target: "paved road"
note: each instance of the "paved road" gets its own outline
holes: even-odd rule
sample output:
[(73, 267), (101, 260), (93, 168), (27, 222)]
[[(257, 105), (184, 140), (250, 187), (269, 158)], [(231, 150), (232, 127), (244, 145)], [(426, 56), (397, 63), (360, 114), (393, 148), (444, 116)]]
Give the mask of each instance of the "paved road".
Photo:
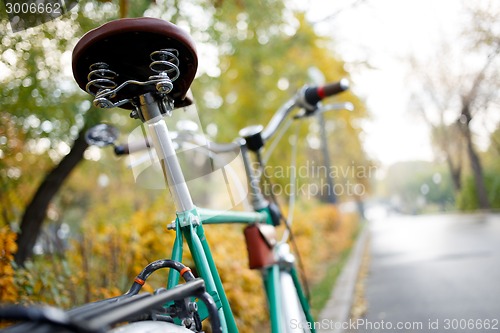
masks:
[[(484, 214), (474, 215), (443, 215), (412, 217), (394, 217), (372, 222), (371, 227), (371, 260), (365, 286), (365, 294), (368, 304), (368, 310), (357, 330), (347, 330), (354, 332), (500, 332), (500, 215)], [(406, 329), (395, 326), (406, 325)]]

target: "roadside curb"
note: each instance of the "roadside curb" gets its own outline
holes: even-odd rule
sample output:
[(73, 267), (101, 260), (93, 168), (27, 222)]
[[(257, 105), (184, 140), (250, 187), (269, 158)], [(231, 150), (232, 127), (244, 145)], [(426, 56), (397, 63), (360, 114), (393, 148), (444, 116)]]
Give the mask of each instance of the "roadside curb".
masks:
[(369, 235), (369, 222), (366, 222), (362, 229), (360, 234), (357, 239), (354, 247), (341, 273), (336, 282), (328, 302), (320, 314), (318, 322), (320, 329), (316, 330), (319, 333), (341, 333), (345, 330), (341, 329), (342, 323), (348, 322), (350, 318), (350, 313), (354, 298), (356, 284), (360, 267), (362, 262), (364, 252)]

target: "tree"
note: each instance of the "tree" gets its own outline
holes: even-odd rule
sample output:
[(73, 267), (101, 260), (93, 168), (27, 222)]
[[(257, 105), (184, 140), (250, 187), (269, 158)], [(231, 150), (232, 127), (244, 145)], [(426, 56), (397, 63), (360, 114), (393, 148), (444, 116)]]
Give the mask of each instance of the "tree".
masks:
[[(7, 121), (1, 124), (0, 133), (10, 131), (11, 135), (3, 137), (9, 141), (4, 155), (11, 156), (8, 148), (12, 147), (12, 142), (21, 142), (29, 144), (20, 144), (17, 159), (30, 155), (29, 164), (23, 166), (15, 179), (7, 172), (20, 162), (6, 158), (1, 181), (13, 191), (4, 193), (5, 196), (20, 196), (13, 202), (18, 202), (20, 206), (6, 206), (3, 213), (4, 223), (13, 223), (19, 216), (16, 261), (20, 266), (31, 254), (45, 218), (48, 207), (66, 179), (80, 162), (87, 147), (84, 137), (85, 130), (101, 118), (101, 113), (89, 108), (88, 97), (68, 83), (73, 80), (67, 70), (70, 66), (71, 47), (82, 34), (100, 23), (113, 17), (113, 12), (94, 9), (110, 5), (92, 1), (80, 2), (81, 9), (88, 3), (88, 11), (82, 10), (75, 20), (67, 15), (43, 25), (13, 34), (9, 32), (8, 23), (5, 19), (1, 21), (3, 27), (0, 37), (8, 48), (2, 54), (1, 62), (6, 74), (0, 77), (0, 90), (4, 97), (2, 115)], [(26, 183), (30, 184), (27, 191), (22, 194), (17, 190)], [(29, 173), (37, 170), (35, 177), (31, 177)], [(6, 211), (13, 208), (17, 213)], [(12, 201), (3, 197), (2, 201)], [(42, 155), (36, 159), (32, 156)]]
[[(472, 123), (476, 116), (487, 117), (487, 113), (495, 104), (498, 98), (498, 91), (500, 84), (498, 77), (498, 65), (500, 49), (500, 38), (498, 29), (491, 28), (496, 24), (490, 12), (481, 5), (468, 9), (469, 21), (468, 27), (457, 40), (444, 42), (434, 57), (425, 61), (419, 59), (411, 58), (410, 63), (413, 69), (414, 79), (419, 82), (412, 102), (416, 102), (424, 118), (431, 128), (433, 140), (437, 148), (443, 155), (447, 162), (456, 191), (461, 190), (461, 146), (464, 145), (470, 168), (474, 178), (479, 208), (486, 209), (490, 207), (486, 189), (481, 161), (473, 139), (474, 132)], [(486, 2), (486, 7), (500, 12), (500, 8), (492, 2)]]
[[(195, 85), (202, 84), (211, 87), (201, 95), (194, 90), (195, 95), (208, 109), (201, 114), (203, 122), (213, 128), (213, 124), (217, 124), (216, 140), (225, 141), (234, 139), (240, 129), (248, 125), (267, 124), (274, 112), (299, 89), (308, 82), (308, 69), (314, 65), (324, 73), (328, 82), (332, 82), (348, 76), (342, 60), (332, 52), (330, 41), (317, 35), (303, 13), (290, 13), (281, 2), (270, 1), (272, 8), (278, 7), (285, 15), (279, 16), (277, 11), (262, 12), (260, 4), (249, 2), (242, 8), (231, 2), (223, 2), (218, 22), (210, 32), (219, 43), (218, 47), (220, 54), (220, 75), (203, 75)], [(345, 92), (337, 99), (353, 102), (356, 111), (325, 114), (328, 138), (332, 143), (330, 147), (334, 165), (339, 168), (353, 168), (353, 163), (357, 166), (369, 166), (359, 138), (361, 130), (355, 121), (366, 117), (366, 111), (362, 102), (351, 92)], [(322, 161), (321, 153), (316, 144), (319, 140), (319, 129), (314, 118), (295, 123), (300, 127), (299, 148), (308, 154), (300, 154), (299, 165), (311, 166), (312, 161), (317, 162)], [(281, 165), (290, 161), (291, 149), (288, 140), (284, 139), (279, 143), (272, 156), (271, 165)], [(289, 178), (278, 176), (273, 180), (283, 186), (287, 184)], [(301, 179), (301, 183), (322, 180), (318, 179)], [(368, 186), (369, 180), (351, 179), (356, 183), (363, 181)], [(236, 7), (236, 14), (231, 11), (231, 7)], [(223, 13), (234, 13), (223, 17)], [(350, 179), (342, 179), (338, 181), (346, 182)]]
[(492, 134), (490, 138), (491, 142), (490, 149), (490, 154), (492, 154), (496, 153), (496, 155), (500, 155), (500, 126), (497, 126), (497, 128)]
[[(3, 17), (0, 37), (7, 49), (1, 53), (0, 62), (4, 74), (0, 76), (0, 88), (3, 98), (2, 118), (7, 120), (0, 125), (0, 134), (9, 132), (14, 135), (2, 135), (9, 142), (1, 153), (7, 157), (0, 161), (2, 168), (0, 175), (1, 182), (7, 189), (0, 198), (0, 202), (5, 202), (2, 213), (3, 223), (16, 224), (18, 232), (17, 242), (18, 250), (15, 256), (16, 262), (21, 265), (32, 255), (32, 251), (43, 225), (48, 207), (56, 196), (67, 178), (82, 160), (87, 146), (83, 135), (89, 127), (106, 118), (101, 110), (90, 108), (89, 97), (77, 89), (68, 70), (72, 67), (69, 61), (72, 47), (85, 32), (107, 21), (121, 17), (131, 17), (142, 16), (146, 10), (152, 10), (173, 20), (189, 17), (189, 8), (181, 8), (180, 1), (174, 0), (164, 3), (164, 7), (155, 6), (155, 1), (147, 0), (135, 1), (134, 6), (130, 7), (127, 0), (121, 0), (119, 8), (106, 0), (87, 0), (79, 2), (79, 6), (72, 13), (79, 12), (76, 16), (65, 15), (57, 20), (13, 34), (9, 31), (7, 19)], [(29, 161), (18, 168), (19, 162), (15, 159), (28, 155), (23, 161)], [(58, 151), (59, 147), (64, 147), (63, 151)], [(12, 153), (17, 149), (17, 155)]]
[(432, 209), (436, 206), (441, 210), (445, 210), (451, 207), (454, 203), (453, 187), (447, 174), (445, 165), (421, 161), (405, 161), (391, 165), (387, 171), (387, 176), (384, 182), (385, 187), (383, 195), (389, 196), (394, 207), (393, 208), (401, 212), (412, 214)]
[[(29, 257), (46, 217), (47, 211), (57, 198), (66, 179), (81, 162), (86, 145), (82, 138), (86, 129), (96, 122), (116, 117), (121, 111), (104, 112), (90, 108), (89, 97), (77, 89), (68, 70), (72, 47), (83, 33), (120, 15), (132, 17), (145, 14), (169, 20), (187, 29), (199, 44), (218, 49), (219, 63), (208, 69), (202, 67), (200, 79), (196, 80), (193, 88), (201, 110), (219, 107), (223, 109), (203, 117), (220, 125), (218, 139), (226, 140), (234, 138), (241, 127), (256, 120), (265, 123), (277, 105), (288, 98), (289, 94), (305, 82), (305, 73), (311, 59), (319, 59), (330, 80), (338, 79), (343, 74), (342, 63), (326, 56), (328, 52), (318, 46), (315, 51), (305, 54), (308, 47), (327, 42), (313, 39), (312, 29), (295, 35), (299, 23), (281, 1), (269, 0), (257, 4), (251, 1), (207, 3), (195, 0), (188, 2), (173, 0), (158, 2), (147, 0), (136, 1), (132, 7), (124, 0), (120, 8), (111, 2), (94, 0), (79, 1), (78, 15), (66, 16), (38, 27), (10, 35), (6, 20), (1, 21), (3, 28), (0, 37), (8, 49), (2, 52), (0, 60), (4, 75), (0, 76), (0, 89), (3, 97), (0, 130), (0, 142), (7, 140), (0, 154), (0, 181), (7, 190), (1, 194), (3, 224), (17, 225), (19, 250), (15, 259), (20, 265)], [(279, 73), (283, 84), (287, 83), (289, 88), (282, 90), (276, 89), (276, 81), (272, 73)], [(300, 69), (287, 65), (302, 57), (304, 61)], [(253, 110), (260, 118), (253, 118), (240, 110)], [(307, 23), (303, 19), (299, 26), (306, 29)], [(280, 56), (286, 53), (288, 61), (284, 62)], [(357, 116), (363, 114), (363, 108), (359, 106)], [(263, 5), (268, 9), (262, 14)], [(223, 105), (217, 102), (222, 97)], [(231, 102), (235, 97), (239, 103)]]
[(429, 122), (431, 129), (432, 142), (438, 154), (444, 154), (444, 159), (448, 167), (455, 193), (459, 193), (462, 187), (461, 181), (463, 166), (464, 145), (462, 137), (457, 124), (443, 125), (445, 124), (435, 125)]
[[(0, 116), (0, 179), (3, 191), (0, 195), (2, 222), (15, 225), (23, 214), (33, 193), (49, 191), (52, 199), (39, 195), (46, 209), (40, 206), (35, 211), (46, 225), (59, 223), (71, 224), (72, 235), (68, 247), (71, 251), (47, 252), (26, 263), (28, 269), (19, 271), (34, 275), (18, 293), (25, 300), (30, 298), (68, 306), (98, 298), (114, 296), (128, 286), (129, 278), (137, 273), (142, 264), (165, 255), (165, 224), (171, 221), (173, 210), (161, 197), (155, 201), (151, 190), (139, 191), (134, 188), (133, 179), (126, 178), (128, 170), (108, 152), (99, 153), (91, 147), (82, 156), (81, 133), (99, 118), (126, 127), (125, 123), (135, 125), (122, 110), (90, 110), (89, 97), (77, 91), (70, 74), (61, 69), (66, 67), (57, 62), (71, 54), (71, 47), (84, 32), (117, 15), (116, 2), (80, 1), (81, 16), (67, 26), (61, 23), (53, 23), (18, 35), (19, 39), (10, 43), (20, 48), (1, 55), (2, 71), (6, 65), (12, 77), (1, 77), (0, 86), (6, 103)], [(250, 122), (268, 120), (275, 105), (288, 98), (291, 92), (305, 81), (304, 77), (312, 59), (320, 61), (330, 80), (339, 79), (343, 63), (332, 60), (325, 48), (316, 48), (310, 54), (308, 48), (322, 42), (299, 33), (294, 40), (295, 18), (282, 19), (283, 12), (275, 12), (275, 8), (284, 8), (281, 1), (262, 1), (256, 4), (252, 1), (224, 2), (224, 6), (237, 5), (238, 12), (220, 11), (221, 2), (213, 6), (202, 1), (163, 0), (146, 8), (147, 14), (173, 21), (188, 29), (196, 40), (206, 44), (212, 43), (205, 30), (207, 25), (216, 26), (221, 14), (228, 23), (234, 14), (242, 21), (250, 10), (252, 18), (263, 15), (262, 6), (266, 6), (266, 21), (271, 24), (260, 27), (264, 39), (237, 43), (236, 39), (229, 42), (221, 32), (218, 42), (222, 50), (226, 48), (238, 50), (242, 65), (233, 57), (231, 67), (223, 67), (223, 72), (239, 66), (246, 74), (230, 84), (250, 78), (254, 67), (242, 66), (256, 63), (267, 80), (242, 82), (240, 99), (245, 101), (265, 93), (268, 100), (253, 99), (256, 104), (244, 104), (246, 110), (258, 110), (259, 116)], [(255, 302), (260, 280), (257, 272), (248, 272), (243, 261), (227, 260), (228, 252), (240, 260), (242, 240), (221, 243), (216, 237), (227, 236), (225, 230), (230, 229), (241, 237), (241, 230), (236, 226), (223, 226), (223, 232), (213, 232), (206, 235), (221, 245), (214, 248), (214, 256), (221, 265), (224, 276), (235, 311), (248, 324), (262, 323), (267, 319), (262, 302)], [(207, 110), (222, 94), (230, 106), (231, 94), (223, 95), (217, 88), (229, 77), (212, 73), (204, 76), (206, 81), (194, 84), (201, 110)], [(223, 109), (215, 111), (221, 116), (219, 130), (228, 138), (233, 139), (245, 117), (252, 118), (252, 113), (235, 109), (239, 116), (227, 115)], [(329, 237), (325, 229), (333, 233), (330, 221), (337, 218), (336, 211), (328, 207), (315, 216), (317, 235), (314, 239)], [(284, 73), (279, 87), (289, 84), (289, 89), (276, 89), (276, 81), (269, 72), (275, 66), (275, 73)], [(261, 44), (274, 35), (278, 54)], [(300, 69), (293, 73), (293, 65), (301, 54), (306, 58)], [(70, 165), (74, 170), (70, 173), (63, 166), (74, 152), (76, 157)], [(45, 39), (37, 35), (46, 31), (59, 35)], [(85, 162), (95, 154), (102, 155), (98, 163)], [(309, 239), (302, 242), (298, 234), (298, 244), (322, 244)], [(352, 234), (347, 232), (340, 237), (346, 245)], [(138, 9), (137, 0), (126, 15), (134, 16), (133, 10)], [(356, 133), (357, 129), (348, 124), (345, 132)], [(342, 223), (346, 230), (354, 229), (354, 223)], [(227, 55), (221, 52), (221, 63), (228, 64)], [(305, 238), (311, 238), (311, 233), (298, 231)], [(38, 233), (34, 228), (26, 228), (25, 233)], [(250, 54), (262, 53), (262, 57), (246, 57)], [(2, 42), (15, 37), (2, 35)], [(68, 43), (55, 48), (53, 43), (64, 42)], [(315, 252), (314, 246), (303, 246), (309, 251)], [(281, 72), (281, 68), (291, 68), (291, 72)], [(39, 297), (51, 293), (52, 299)], [(230, 22), (228, 31), (236, 32)], [(307, 231), (310, 225), (299, 223)], [(60, 294), (72, 296), (61, 300)], [(264, 64), (268, 57), (272, 60), (269, 65)], [(26, 64), (35, 54), (38, 58)], [(286, 54), (286, 62), (278, 57)], [(287, 42), (293, 47), (287, 52)], [(50, 54), (44, 47), (55, 50)], [(286, 148), (282, 156), (290, 154)], [(43, 67), (52, 63), (50, 70)], [(357, 117), (364, 109), (358, 108)], [(308, 28), (306, 21), (301, 27)], [(213, 69), (217, 72), (217, 62)], [(17, 62), (8, 63), (15, 58)]]

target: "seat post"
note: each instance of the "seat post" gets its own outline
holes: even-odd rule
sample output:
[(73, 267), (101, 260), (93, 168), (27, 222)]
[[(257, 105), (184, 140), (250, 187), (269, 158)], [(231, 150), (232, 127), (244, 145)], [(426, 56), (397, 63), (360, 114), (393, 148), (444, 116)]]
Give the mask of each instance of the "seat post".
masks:
[(164, 176), (175, 203), (177, 213), (189, 211), (195, 208), (174, 148), (164, 116), (172, 111), (172, 103), (154, 97), (150, 92), (139, 97), (140, 102), (137, 109), (139, 116), (147, 126), (156, 152), (161, 164)]
[(146, 124), (162, 167), (164, 176), (179, 213), (193, 210), (195, 208), (171, 140), (164, 116), (170, 115), (173, 109), (189, 105), (193, 102), (187, 97), (187, 93), (196, 73), (198, 60), (194, 42), (186, 32), (169, 22), (160, 19), (144, 17), (145, 18), (130, 18), (114, 20), (86, 33), (75, 46), (72, 58), (73, 74), (78, 85), (85, 91), (94, 96), (94, 106), (102, 108), (120, 107), (131, 111), (131, 118), (138, 118)]

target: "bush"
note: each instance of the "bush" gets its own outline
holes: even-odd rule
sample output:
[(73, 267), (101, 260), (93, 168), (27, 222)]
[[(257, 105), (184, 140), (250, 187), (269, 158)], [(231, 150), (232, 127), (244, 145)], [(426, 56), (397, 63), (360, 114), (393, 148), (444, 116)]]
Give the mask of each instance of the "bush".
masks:
[[(46, 303), (64, 308), (70, 308), (84, 303), (118, 295), (127, 290), (136, 274), (151, 261), (170, 256), (166, 250), (171, 248), (175, 234), (166, 230), (164, 199), (160, 198), (150, 207), (138, 211), (123, 225), (107, 225), (104, 220), (88, 220), (82, 225), (80, 237), (72, 241), (70, 250), (58, 255), (54, 254), (39, 256), (14, 272), (10, 266), (14, 250), (13, 233), (4, 228), (0, 234), (3, 248), (1, 287), (3, 301), (14, 301), (25, 304)], [(241, 333), (267, 330), (268, 315), (261, 277), (258, 271), (248, 269), (246, 249), (241, 225), (205, 226), (205, 231)], [(336, 206), (307, 203), (296, 208), (293, 228), (296, 240), (309, 279), (321, 277), (325, 273), (326, 263), (331, 262), (350, 246), (357, 227), (357, 220), (349, 216), (340, 216)], [(144, 288), (148, 292), (164, 285), (167, 274), (158, 272), (149, 279)], [(188, 266), (192, 260), (188, 253), (183, 260)]]
[[(462, 188), (460, 192), (457, 197), (457, 206), (460, 210), (467, 211), (471, 211), (476, 210), (479, 208), (476, 188), (473, 176), (468, 176), (463, 183)], [(500, 174), (491, 172), (485, 172), (485, 181), (488, 198), (491, 208), (496, 209), (500, 209)]]

